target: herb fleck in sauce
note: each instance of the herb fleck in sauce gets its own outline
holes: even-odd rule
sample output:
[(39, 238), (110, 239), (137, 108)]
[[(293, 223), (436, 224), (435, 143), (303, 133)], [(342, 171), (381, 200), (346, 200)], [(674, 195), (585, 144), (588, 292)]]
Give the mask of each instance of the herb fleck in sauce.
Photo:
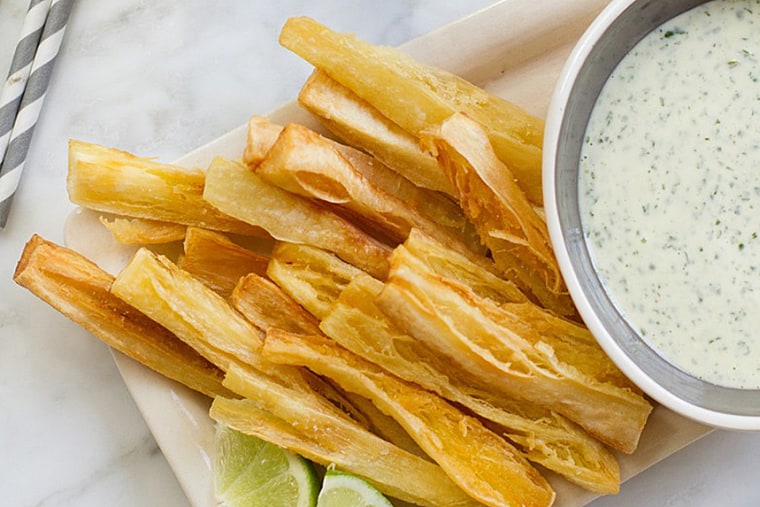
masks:
[(684, 13), (650, 33), (620, 62), (600, 94), (588, 126), (581, 155), (579, 183), (580, 205), (584, 231), (594, 262), (616, 305), (641, 336), (674, 364), (702, 379), (729, 387), (760, 388), (760, 162), (760, 0), (714, 0)]

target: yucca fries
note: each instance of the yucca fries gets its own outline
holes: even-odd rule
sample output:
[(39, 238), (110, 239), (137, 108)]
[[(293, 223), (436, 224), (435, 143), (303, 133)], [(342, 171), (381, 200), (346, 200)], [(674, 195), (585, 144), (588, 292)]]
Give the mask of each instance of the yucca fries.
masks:
[[(105, 342), (164, 375), (214, 399), (209, 414), (215, 421), (281, 446), (322, 464), (357, 474), (398, 500), (428, 507), (550, 506), (563, 488), (558, 476), (600, 495), (618, 492), (621, 472), (614, 451), (634, 452), (653, 407), (605, 354), (581, 322), (559, 271), (542, 213), (541, 160), (543, 121), (448, 72), (424, 66), (399, 52), (332, 31), (309, 18), (292, 18), (284, 25), (279, 42), (317, 67), (298, 94), (301, 108), (283, 125), (252, 115), (240, 161), (216, 157), (205, 171), (183, 168), (81, 141), (70, 141), (67, 187), (71, 201), (101, 214), (99, 221), (134, 255), (115, 278), (78, 254), (34, 236), (23, 253), (13, 279)], [(316, 120), (348, 145), (322, 135)]]
[(423, 451), (396, 420), (382, 412), (372, 401), (360, 395), (350, 392), (342, 391), (351, 404), (358, 410), (365, 415), (370, 424), (368, 429), (376, 435), (392, 443), (400, 448), (426, 460), (432, 462), (431, 458)]
[[(417, 225), (426, 228), (431, 234), (451, 236), (451, 241), (465, 243), (473, 252), (486, 253), (475, 229), (456, 203), (438, 192), (419, 187), (366, 153), (323, 137), (305, 127), (295, 124), (282, 127), (255, 116), (249, 122), (245, 162), (269, 182), (292, 192), (333, 204), (333, 209), (355, 219), (385, 237), (389, 237), (387, 229), (391, 227), (390, 236), (397, 243), (404, 239), (409, 227), (403, 224), (421, 220)], [(403, 231), (394, 235), (395, 225), (400, 220)]]
[(465, 414), (436, 395), (414, 384), (399, 379), (323, 337), (298, 335), (272, 329), (267, 334), (263, 350), (265, 357), (278, 363), (305, 366), (336, 381), (344, 389), (371, 399), (382, 411), (392, 416), (409, 434), (426, 453), (437, 462), (455, 483), (481, 503), (492, 506), (516, 505), (550, 506), (554, 499), (554, 492), (544, 478), (508, 443), (486, 428), (476, 419)]
[(119, 217), (110, 218), (102, 216), (98, 219), (111, 233), (116, 240), (120, 243), (128, 245), (147, 245), (167, 243), (177, 241), (182, 241), (185, 236), (187, 227), (181, 224), (152, 220), (148, 219)]
[(255, 168), (265, 157), (271, 147), (276, 141), (283, 128), (283, 126), (272, 123), (265, 117), (254, 115), (249, 120), (248, 125), (246, 146), (243, 155), (243, 162), (251, 168)]
[(276, 239), (301, 244), (312, 245), (332, 251), (348, 262), (381, 278), (387, 276), (389, 248), (335, 214), (302, 197), (290, 193), (265, 182), (246, 167), (238, 163), (216, 158), (208, 169), (202, 197), (217, 208), (248, 223), (262, 227)]
[(113, 348), (138, 361), (161, 374), (207, 396), (230, 396), (231, 392), (222, 386), (222, 371), (208, 361), (166, 329), (111, 294), (109, 288), (113, 281), (113, 277), (76, 252), (47, 241), (35, 235), (28, 241), (14, 274), (14, 281), (32, 292), (51, 306)]
[(264, 236), (262, 229), (234, 219), (219, 212), (202, 199), (205, 178), (202, 171), (186, 169), (135, 156), (126, 152), (79, 141), (71, 140), (69, 144), (69, 161), (67, 184), (69, 199), (74, 203), (93, 210), (131, 217), (189, 225), (246, 235)]
[(119, 274), (111, 286), (111, 292), (139, 309), (172, 331), (182, 340), (190, 345), (225, 372), (234, 366), (270, 386), (280, 385), (301, 393), (323, 408), (347, 418), (353, 416), (353, 410), (341, 411), (327, 399), (337, 399), (343, 405), (351, 405), (320, 379), (304, 369), (277, 365), (266, 360), (261, 355), (263, 330), (254, 327), (234, 310), (226, 301), (198, 280), (178, 268), (167, 259), (141, 248)]
[(128, 303), (171, 330), (210, 361), (225, 371), (234, 363), (247, 364), (256, 367), (263, 366), (259, 353), (264, 334), (252, 326), (233, 310), (224, 299), (163, 256), (158, 256), (144, 248), (139, 250), (117, 276), (110, 289), (111, 293)]
[(543, 341), (551, 346), (560, 360), (575, 367), (599, 381), (608, 382), (633, 390), (637, 389), (622, 373), (606, 355), (588, 330), (575, 322), (557, 316), (553, 313), (528, 301), (519, 292), (515, 294), (513, 285), (445, 247), (419, 231), (414, 230), (402, 247), (395, 249), (394, 255), (399, 262), (422, 263), (428, 269), (438, 275), (464, 285), (480, 297), (490, 299), (499, 306), (499, 314), (489, 313), (490, 317), (519, 332), (528, 339)]
[(522, 190), (514, 181), (510, 169), (499, 160), (491, 147), (485, 131), (479, 124), (461, 113), (452, 116), (439, 126), (424, 133), (421, 141), (438, 159), (441, 166), (447, 172), (461, 206), (465, 213), (476, 226), (482, 242), (489, 248), (497, 266), (506, 276), (532, 295), (544, 306), (562, 316), (575, 316), (577, 312), (566, 288), (552, 249), (545, 222), (536, 213)]
[(498, 271), (494, 263), (484, 257), (475, 259), (471, 256), (465, 256), (447, 247), (418, 229), (413, 229), (404, 243), (405, 249), (426, 263), (428, 267), (441, 276), (455, 280), (468, 286), (479, 295), (491, 299), (498, 304), (511, 303), (523, 303), (529, 301), (525, 294), (512, 282), (497, 275)]
[(339, 259), (327, 251), (307, 246), (282, 243), (275, 247), (269, 266), (267, 274), (273, 280), (287, 293), (319, 320), (326, 314), (342, 290), (354, 277), (363, 272), (357, 268)]
[[(250, 274), (241, 279), (231, 298), (233, 306), (251, 322), (259, 328), (266, 331), (272, 328), (276, 328), (300, 334), (320, 334), (319, 323), (314, 317), (272, 282), (255, 274)], [(404, 449), (414, 453), (421, 452), (412, 441), (393, 419), (381, 413), (367, 400), (345, 392), (336, 387), (331, 382), (325, 382), (320, 386), (313, 385), (316, 391), (366, 427), (371, 428), (373, 432)]]
[(477, 383), (469, 373), (400, 329), (384, 315), (374, 301), (382, 290), (384, 284), (366, 275), (359, 275), (345, 288), (320, 325), (321, 330), (345, 348), (408, 381), (415, 382), (449, 400), (467, 408), (490, 423), (491, 427), (516, 444), (528, 459), (560, 474), (575, 483), (599, 493), (617, 493), (620, 478), (618, 464), (608, 450), (573, 423), (552, 411), (475, 387)]
[(298, 333), (311, 334), (319, 332), (319, 321), (301, 306), (279, 287), (267, 279), (254, 273), (251, 273), (240, 279), (231, 296), (231, 301), (233, 305), (243, 316), (257, 327), (265, 331), (272, 327)]
[(371, 154), (386, 165), (420, 187), (443, 192), (453, 196), (453, 190), (448, 179), (438, 165), (435, 159), (420, 149), (416, 138), (386, 118), (374, 107), (347, 88), (328, 76), (325, 72), (317, 69), (311, 75), (301, 89), (298, 96), (299, 103), (318, 117), (325, 126), (342, 140)]
[(481, 504), (470, 497), (451, 480), (438, 465), (405, 451), (347, 420), (315, 408), (298, 393), (294, 393), (280, 386), (271, 386), (234, 368), (225, 377), (225, 385), (234, 391), (243, 393), (248, 399), (238, 401), (217, 397), (212, 405), (210, 413), (212, 418), (242, 432), (252, 434), (298, 453), (318, 463), (325, 465), (334, 464), (342, 469), (364, 477), (389, 496), (418, 505), (434, 507), (476, 507)]
[(459, 111), (465, 112), (484, 126), (500, 160), (507, 164), (532, 202), (542, 204), (541, 175), (541, 151), (543, 131), (543, 121), (530, 115), (515, 105), (447, 72), (422, 65), (394, 48), (373, 45), (348, 34), (338, 34), (308, 17), (289, 18), (280, 33), (280, 43), (312, 64), (374, 106), (387, 118), (415, 136), (432, 127)]
[(229, 296), (237, 284), (240, 278), (250, 273), (265, 274), (269, 258), (242, 247), (235, 243), (224, 234), (193, 227), (188, 227), (186, 233), (183, 246), (184, 254), (178, 262), (178, 266), (205, 283), (216, 292), (225, 297)]
[[(453, 248), (463, 252), (481, 252), (482, 248), (477, 237), (473, 235), (467, 245), (460, 238), (473, 230), (463, 215), (449, 217), (448, 224), (443, 226), (425, 213), (425, 207), (432, 207), (432, 202), (425, 202), (424, 193), (430, 193), (419, 189), (417, 198), (405, 202), (393, 192), (388, 192), (374, 184), (370, 177), (365, 177), (355, 165), (322, 136), (300, 125), (291, 124), (286, 126), (264, 159), (255, 169), (256, 174), (272, 184), (298, 195), (317, 200), (339, 207), (339, 213), (348, 213), (351, 220), (380, 237), (389, 239), (391, 244), (397, 244), (404, 241), (412, 227), (420, 228)], [(358, 153), (351, 158), (367, 157)], [(423, 203), (415, 208), (414, 203)]]
[(612, 447), (627, 453), (634, 451), (652, 407), (644, 398), (631, 390), (597, 380), (582, 372), (574, 365), (560, 362), (551, 346), (541, 340), (523, 336), (525, 329), (512, 329), (493, 317), (501, 311), (492, 301), (479, 297), (467, 287), (436, 275), (421, 263), (394, 254), (391, 274), (377, 301), (382, 310), (399, 327), (455, 361), (479, 380), (484, 388), (529, 401), (551, 410), (555, 410), (576, 422), (594, 436)]

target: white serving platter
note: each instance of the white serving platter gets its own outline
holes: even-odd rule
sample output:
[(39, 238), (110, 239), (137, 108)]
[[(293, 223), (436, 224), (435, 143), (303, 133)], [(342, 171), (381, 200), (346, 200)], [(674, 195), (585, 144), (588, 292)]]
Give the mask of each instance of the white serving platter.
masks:
[[(556, 79), (575, 42), (607, 2), (603, 0), (506, 0), (405, 44), (403, 49), (417, 59), (454, 72), (518, 104), (533, 114), (544, 117)], [(209, 400), (172, 381), (166, 379), (119, 353), (114, 351), (114, 359), (132, 396), (192, 505), (196, 507), (215, 507), (211, 470), (214, 422), (208, 416)], [(658, 406), (652, 414), (637, 451), (631, 456), (619, 455), (623, 480), (633, 476), (710, 432), (710, 428), (699, 425)], [(65, 243), (85, 255), (114, 274), (125, 264), (134, 250), (117, 244), (100, 224), (95, 213), (77, 210), (69, 216), (65, 228)], [(177, 164), (188, 167), (206, 167), (215, 155), (236, 159), (241, 157), (245, 141), (246, 126), (242, 126), (181, 158)], [(557, 492), (556, 507), (580, 507), (591, 501), (596, 496), (557, 477), (549, 477)], [(314, 126), (313, 120), (295, 104), (291, 103), (269, 115), (276, 122), (298, 122)]]

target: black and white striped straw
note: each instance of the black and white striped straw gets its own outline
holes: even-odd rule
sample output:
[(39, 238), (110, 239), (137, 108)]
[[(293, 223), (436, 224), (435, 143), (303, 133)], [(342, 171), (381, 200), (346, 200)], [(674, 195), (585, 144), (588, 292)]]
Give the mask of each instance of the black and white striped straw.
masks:
[[(38, 39), (26, 86), (20, 99), (7, 143), (7, 149), (0, 165), (0, 228), (4, 228), (7, 222), (10, 206), (19, 182), (31, 141), (32, 134), (40, 113), (57, 55), (61, 45), (67, 22), (74, 0), (53, 0), (49, 4), (49, 11)], [(23, 34), (16, 52), (23, 51), (26, 58), (28, 49)], [(37, 2), (33, 0), (28, 12), (48, 2)], [(19, 56), (19, 65), (27, 59)], [(0, 130), (0, 134), (5, 138), (4, 130)], [(5, 128), (5, 123), (0, 123), (0, 127)], [(13, 77), (13, 66), (10, 75)], [(18, 50), (23, 42), (23, 48)], [(3, 100), (2, 107), (6, 106)], [(14, 53), (14, 63), (16, 58)]]
[(27, 11), (21, 33), (12, 58), (11, 65), (5, 85), (0, 96), (0, 161), (2, 161), (8, 144), (13, 126), (33, 63), (34, 58), (48, 13), (50, 6), (50, 0), (32, 0)]

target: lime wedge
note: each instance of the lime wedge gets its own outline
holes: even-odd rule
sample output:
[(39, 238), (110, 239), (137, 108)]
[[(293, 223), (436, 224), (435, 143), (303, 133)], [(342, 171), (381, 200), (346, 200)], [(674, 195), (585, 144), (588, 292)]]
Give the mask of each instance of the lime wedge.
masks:
[(320, 493), (318, 497), (317, 507), (392, 507), (392, 505), (378, 490), (361, 478), (352, 474), (342, 472), (332, 469), (328, 469), (325, 475)]
[(215, 457), (214, 468), (215, 490), (217, 501), (224, 507), (315, 507), (318, 491), (318, 479), (310, 462), (295, 454), (258, 438), (244, 434), (222, 425), (217, 425), (215, 437)]

